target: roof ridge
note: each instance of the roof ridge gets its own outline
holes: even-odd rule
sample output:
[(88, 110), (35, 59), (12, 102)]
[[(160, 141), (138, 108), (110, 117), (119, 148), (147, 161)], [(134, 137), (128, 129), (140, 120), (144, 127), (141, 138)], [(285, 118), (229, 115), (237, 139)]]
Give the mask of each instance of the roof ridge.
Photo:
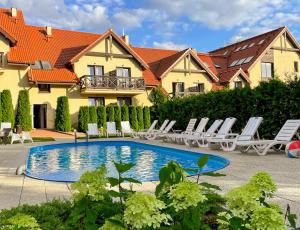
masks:
[(240, 41), (235, 42), (231, 44), (221, 47), (211, 51), (208, 52), (210, 53), (214, 52), (230, 47), (236, 45), (240, 43), (254, 39), (276, 31), (278, 30), (282, 30), (288, 27), (284, 26), (283, 27), (279, 27), (279, 28), (268, 31), (264, 33), (258, 34), (244, 39)]

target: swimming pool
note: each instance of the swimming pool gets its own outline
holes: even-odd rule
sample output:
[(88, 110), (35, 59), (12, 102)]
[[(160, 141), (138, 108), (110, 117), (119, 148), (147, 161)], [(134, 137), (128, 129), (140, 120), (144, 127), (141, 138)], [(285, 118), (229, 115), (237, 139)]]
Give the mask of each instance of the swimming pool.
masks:
[[(29, 150), (25, 174), (30, 177), (51, 181), (70, 182), (78, 181), (82, 173), (88, 170), (92, 170), (103, 164), (105, 165), (109, 176), (117, 176), (113, 161), (131, 162), (136, 165), (125, 175), (143, 181), (153, 181), (158, 180), (158, 172), (168, 161), (173, 160), (179, 162), (183, 167), (192, 168), (197, 168), (197, 159), (201, 156), (206, 154), (152, 145), (140, 143), (132, 141), (97, 141), (93, 142), (85, 142), (48, 145), (33, 147)], [(215, 171), (225, 167), (230, 163), (226, 158), (209, 154), (209, 159), (207, 164), (203, 170), (203, 172)]]

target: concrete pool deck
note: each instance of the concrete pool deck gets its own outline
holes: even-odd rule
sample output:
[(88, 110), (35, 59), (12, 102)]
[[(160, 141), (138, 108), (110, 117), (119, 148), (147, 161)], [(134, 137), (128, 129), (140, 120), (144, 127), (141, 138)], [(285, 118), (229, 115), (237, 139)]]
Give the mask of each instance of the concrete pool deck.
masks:
[[(204, 149), (186, 147), (186, 146), (164, 143), (160, 141), (144, 141), (133, 139), (126, 139), (140, 142), (159, 145), (198, 152), (215, 154), (228, 158), (231, 162), (229, 166), (219, 171), (220, 172), (226, 174), (226, 177), (202, 177), (202, 180), (214, 183), (220, 186), (224, 192), (225, 192), (244, 183), (253, 175), (259, 171), (265, 171), (271, 174), (278, 187), (278, 190), (273, 200), (284, 208), (290, 203), (292, 212), (296, 213), (300, 219), (300, 159), (295, 159), (287, 158), (282, 152), (278, 153), (271, 153), (265, 156), (258, 156), (254, 153), (246, 154), (242, 154), (238, 152), (234, 152), (226, 153), (203, 148)], [(27, 152), (30, 147), (39, 145), (69, 142), (71, 140), (61, 140), (53, 142), (28, 144), (0, 145), (0, 209), (15, 207), (21, 204), (34, 204), (48, 201), (54, 198), (68, 198), (71, 196), (70, 183), (52, 182), (33, 179), (20, 175), (15, 175), (16, 169), (20, 166), (25, 164), (27, 156)], [(137, 190), (149, 191), (150, 192), (154, 191), (156, 182), (147, 182), (140, 186), (135, 186)], [(117, 138), (109, 140), (118, 140)]]

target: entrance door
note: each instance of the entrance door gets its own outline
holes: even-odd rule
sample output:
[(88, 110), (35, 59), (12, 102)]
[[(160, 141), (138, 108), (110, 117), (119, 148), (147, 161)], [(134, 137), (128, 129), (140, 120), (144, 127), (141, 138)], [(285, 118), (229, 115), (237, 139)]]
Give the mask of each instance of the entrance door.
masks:
[(33, 112), (34, 128), (40, 129), (47, 128), (47, 104), (35, 104), (33, 107)]

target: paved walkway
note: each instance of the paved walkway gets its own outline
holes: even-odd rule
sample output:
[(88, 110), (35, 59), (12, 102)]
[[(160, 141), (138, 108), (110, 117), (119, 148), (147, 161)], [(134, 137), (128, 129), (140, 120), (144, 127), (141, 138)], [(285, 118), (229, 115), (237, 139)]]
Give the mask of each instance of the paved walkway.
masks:
[[(32, 130), (31, 133), (32, 137), (51, 137), (55, 139), (74, 139), (74, 132), (68, 132), (68, 133), (53, 131), (55, 130), (41, 129), (34, 129), (36, 130)], [(84, 136), (86, 135), (83, 133), (77, 132), (77, 136), (79, 137)]]
[[(278, 190), (273, 200), (285, 208), (287, 204), (291, 205), (292, 211), (297, 213), (300, 218), (300, 159), (292, 159), (288, 158), (282, 153), (275, 153), (260, 157), (254, 154), (242, 154), (237, 152), (227, 153), (215, 151), (212, 152), (227, 157), (232, 163), (226, 168), (219, 172), (226, 173), (226, 177), (213, 178), (211, 177), (203, 177), (203, 180), (217, 184), (223, 189), (223, 193), (232, 188), (240, 185), (246, 182), (250, 177), (259, 171), (266, 171), (271, 174), (278, 186)], [(24, 165), (27, 157), (27, 150), (33, 145), (41, 145), (42, 143), (30, 144), (23, 145), (17, 144), (4, 146), (0, 144), (0, 209), (12, 207), (26, 203), (31, 204), (45, 202), (54, 198), (66, 198), (70, 197), (70, 184), (66, 183), (58, 183), (32, 179), (27, 177), (15, 175), (16, 169), (19, 165)], [(213, 153), (208, 149), (191, 148), (183, 146), (163, 143), (155, 141), (150, 143), (173, 147), (208, 153)], [(147, 191), (154, 191), (155, 186), (155, 182), (147, 182), (135, 189)]]

